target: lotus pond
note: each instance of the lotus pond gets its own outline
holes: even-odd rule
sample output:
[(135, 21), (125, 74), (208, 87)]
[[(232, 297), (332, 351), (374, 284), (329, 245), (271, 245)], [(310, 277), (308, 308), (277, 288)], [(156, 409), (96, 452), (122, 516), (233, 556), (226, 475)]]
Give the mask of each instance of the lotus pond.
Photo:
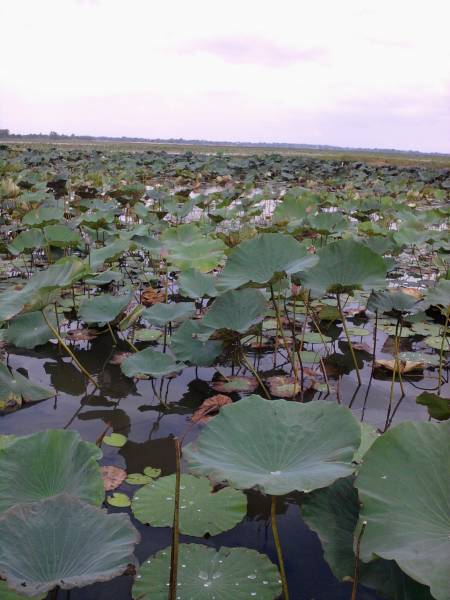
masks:
[(288, 600), (450, 600), (449, 362), (450, 354), (450, 169), (423, 165), (407, 167), (301, 156), (171, 154), (144, 149), (0, 146), (0, 599), (13, 600), (25, 597), (71, 600)]

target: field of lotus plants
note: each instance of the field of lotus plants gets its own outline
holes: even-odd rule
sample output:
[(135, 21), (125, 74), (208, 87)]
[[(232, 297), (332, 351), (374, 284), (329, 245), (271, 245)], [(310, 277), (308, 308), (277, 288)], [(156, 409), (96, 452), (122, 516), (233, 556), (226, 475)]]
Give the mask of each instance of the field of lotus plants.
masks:
[(238, 155), (159, 152), (148, 148), (85, 147), (0, 145), (0, 600), (30, 598), (62, 600), (450, 600), (450, 332), (450, 169), (423, 164), (409, 166), (292, 155)]

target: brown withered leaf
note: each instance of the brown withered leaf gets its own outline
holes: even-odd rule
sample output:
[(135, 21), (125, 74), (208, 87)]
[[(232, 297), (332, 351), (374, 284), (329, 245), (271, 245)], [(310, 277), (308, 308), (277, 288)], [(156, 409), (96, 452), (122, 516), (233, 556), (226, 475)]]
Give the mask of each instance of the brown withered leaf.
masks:
[(124, 360), (133, 353), (131, 352), (115, 352), (113, 356), (111, 358), (109, 362), (110, 364), (117, 365), (121, 365)]
[(141, 303), (145, 306), (151, 306), (155, 304), (164, 302), (165, 298), (165, 289), (156, 289), (148, 287), (142, 291), (141, 296)]
[(98, 332), (93, 329), (83, 328), (85, 329), (74, 329), (66, 331), (66, 336), (69, 340), (78, 341), (88, 341), (93, 339), (98, 336)]
[(236, 392), (251, 393), (258, 387), (258, 383), (256, 377), (244, 376), (230, 376), (225, 379), (221, 377), (211, 383), (211, 387), (216, 391), (222, 393), (231, 393)]
[(232, 400), (228, 396), (221, 394), (217, 394), (205, 400), (200, 406), (193, 414), (191, 418), (191, 422), (197, 423), (204, 424), (211, 420), (219, 411), (221, 407), (232, 403)]
[(353, 343), (352, 341), (352, 345), (355, 350), (365, 351), (365, 352), (369, 353), (372, 351), (370, 347), (367, 344), (363, 343)]
[[(406, 373), (419, 370), (423, 370), (425, 366), (424, 362), (416, 361), (409, 361), (399, 360), (399, 367), (400, 373)], [(375, 368), (385, 369), (392, 372), (394, 370), (396, 361), (394, 359), (390, 360), (381, 360), (375, 360), (374, 364)]]
[(126, 471), (122, 468), (111, 465), (101, 466), (100, 468), (104, 486), (105, 491), (111, 491), (117, 489), (123, 482), (126, 479), (127, 475)]

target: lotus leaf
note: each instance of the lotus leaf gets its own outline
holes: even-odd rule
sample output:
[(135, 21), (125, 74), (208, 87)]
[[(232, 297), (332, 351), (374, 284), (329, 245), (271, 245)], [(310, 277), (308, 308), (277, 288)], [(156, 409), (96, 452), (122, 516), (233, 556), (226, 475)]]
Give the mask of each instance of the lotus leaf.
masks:
[(208, 327), (215, 329), (227, 329), (241, 333), (245, 333), (251, 326), (259, 322), (264, 318), (267, 308), (265, 299), (260, 291), (252, 289), (244, 289), (240, 290), (227, 292), (217, 298), (207, 312), (203, 320), (203, 324)]
[(98, 462), (102, 452), (93, 444), (83, 441), (77, 432), (62, 430), (49, 430), (22, 437), (18, 437), (0, 450), (0, 470), (2, 474), (0, 481), (0, 512), (5, 511), (15, 504), (26, 502), (33, 502), (65, 492), (69, 493), (93, 504), (101, 504), (104, 498), (104, 488)]
[(180, 274), (179, 281), (180, 292), (184, 295), (193, 298), (200, 298), (206, 296), (215, 297), (217, 294), (215, 283), (216, 279), (212, 275), (203, 273), (194, 269), (187, 269)]
[(53, 397), (56, 392), (30, 382), (27, 378), (17, 371), (11, 372), (5, 364), (0, 361), (0, 401), (7, 401), (9, 398), (14, 397), (27, 402), (35, 402)]
[[(194, 536), (215, 535), (232, 528), (245, 517), (247, 506), (246, 496), (241, 492), (228, 487), (212, 493), (211, 484), (207, 478), (200, 478), (189, 475), (181, 475), (180, 496), (180, 532), (187, 535)], [(172, 525), (173, 519), (175, 487), (176, 475), (170, 475), (145, 485), (136, 492), (133, 499), (132, 508), (135, 518), (144, 523), (159, 527), (168, 527)]]
[(102, 294), (104, 295), (95, 296), (83, 300), (78, 311), (79, 316), (85, 323), (97, 323), (102, 326), (115, 320), (126, 307), (130, 303), (131, 295), (119, 296), (113, 296), (109, 294)]
[(182, 324), (172, 336), (171, 341), (171, 349), (178, 360), (185, 361), (197, 366), (210, 366), (221, 353), (223, 349), (223, 342), (220, 340), (202, 340), (199, 336), (213, 333), (214, 329), (205, 327), (201, 321), (194, 321), (190, 320)]
[(178, 303), (173, 303), (169, 304), (161, 303), (156, 304), (144, 310), (142, 314), (142, 317), (148, 320), (152, 325), (162, 326), (170, 322), (180, 322), (187, 319), (195, 314), (195, 304), (190, 302), (180, 302)]
[(266, 493), (280, 495), (296, 490), (305, 491), (327, 486), (335, 480), (353, 472), (352, 458), (360, 443), (360, 427), (348, 409), (331, 403), (317, 401), (306, 404), (294, 403), (283, 400), (268, 401), (253, 395), (222, 409), (212, 421), (206, 425), (196, 441), (185, 448), (184, 453), (192, 473), (207, 475), (218, 481), (227, 480), (230, 485), (242, 489), (257, 488)]
[[(23, 314), (16, 317), (11, 321), (8, 328), (5, 333), (5, 341), (18, 347), (30, 349), (34, 348), (39, 345), (45, 344), (53, 337), (54, 337), (45, 320), (44, 317), (40, 311), (36, 311)], [(55, 328), (56, 322), (54, 315), (51, 313), (46, 316)]]
[(53, 589), (57, 586), (63, 589), (85, 586), (100, 581), (108, 581), (123, 573), (129, 564), (135, 562), (133, 554), (134, 546), (139, 540), (139, 535), (126, 515), (120, 514), (109, 515), (104, 511), (65, 493), (41, 501), (13, 506), (0, 517), (0, 574), (12, 589), (30, 596), (37, 596)]
[[(180, 544), (179, 553), (177, 589), (176, 593), (179, 600), (242, 600), (252, 597), (252, 594), (261, 600), (275, 600), (281, 594), (281, 584), (277, 567), (264, 555), (250, 549), (242, 548), (221, 548), (217, 551), (213, 548), (196, 544)], [(132, 593), (135, 600), (167, 600), (170, 569), (170, 548), (166, 548), (144, 563), (138, 571)]]
[(129, 377), (133, 377), (141, 375), (148, 375), (155, 378), (164, 376), (181, 371), (186, 366), (182, 363), (177, 362), (169, 355), (156, 351), (151, 348), (146, 348), (127, 357), (121, 364), (121, 369), (124, 374)]
[(433, 418), (442, 421), (450, 419), (450, 398), (445, 398), (433, 393), (427, 392), (422, 392), (416, 399), (417, 403), (422, 405), (427, 406), (429, 415)]

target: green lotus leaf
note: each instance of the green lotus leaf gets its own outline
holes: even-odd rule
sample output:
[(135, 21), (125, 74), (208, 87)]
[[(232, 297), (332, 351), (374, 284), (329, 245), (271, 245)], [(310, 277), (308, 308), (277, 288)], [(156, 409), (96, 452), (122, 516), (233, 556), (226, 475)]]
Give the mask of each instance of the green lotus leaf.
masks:
[(230, 254), (224, 269), (217, 280), (216, 287), (220, 291), (235, 289), (249, 282), (261, 284), (266, 284), (278, 276), (310, 268), (317, 262), (317, 256), (307, 253), (306, 249), (296, 240), (290, 236), (278, 233), (268, 233), (259, 235), (249, 240), (240, 243)]
[(31, 226), (40, 225), (46, 223), (57, 223), (61, 222), (64, 218), (64, 209), (53, 207), (48, 207), (42, 206), (30, 211), (23, 216), (22, 220), (22, 224)]
[(36, 501), (65, 492), (69, 493), (93, 504), (100, 504), (105, 496), (98, 463), (102, 453), (94, 444), (83, 441), (77, 432), (62, 430), (48, 430), (27, 436), (16, 438), (0, 451), (0, 470), (2, 474), (0, 481), (0, 512), (3, 512), (15, 504)]
[(109, 446), (116, 447), (122, 447), (127, 443), (128, 439), (125, 435), (118, 433), (112, 433), (112, 434), (104, 436), (102, 442), (107, 445)]
[[(354, 547), (355, 543), (355, 529), (357, 524), (359, 504), (357, 492), (353, 485), (354, 478), (350, 476), (336, 481), (329, 487), (315, 491), (303, 497), (300, 504), (302, 516), (309, 527), (318, 534), (324, 551), (324, 556), (335, 576), (341, 580), (353, 579), (355, 563)], [(432, 600), (428, 588), (414, 581), (402, 572), (394, 561), (389, 561), (378, 559), (368, 563), (359, 562), (359, 579), (361, 584), (376, 589), (383, 597), (392, 600)]]
[(155, 342), (163, 336), (163, 331), (156, 329), (145, 329), (144, 328), (135, 330), (134, 335), (134, 339), (138, 341), (149, 342)]
[(148, 375), (157, 378), (181, 371), (185, 365), (174, 360), (170, 355), (159, 352), (151, 348), (147, 348), (127, 357), (121, 364), (121, 369), (124, 374), (129, 377), (134, 377), (140, 375)]
[(400, 288), (396, 289), (395, 288), (379, 292), (372, 292), (367, 303), (367, 307), (370, 311), (382, 313), (387, 312), (410, 313), (414, 309), (418, 311), (420, 299), (410, 294), (406, 293)]
[(196, 311), (194, 303), (188, 302), (181, 302), (177, 303), (172, 303), (168, 304), (164, 303), (157, 303), (143, 311), (142, 316), (144, 318), (154, 325), (162, 326), (170, 322), (180, 322), (194, 315)]
[(111, 262), (129, 250), (132, 243), (130, 240), (119, 239), (101, 248), (95, 249), (91, 251), (88, 262), (91, 269), (96, 270), (105, 262)]
[(123, 573), (129, 564), (135, 562), (133, 554), (134, 546), (139, 540), (139, 535), (126, 514), (108, 514), (104, 511), (67, 494), (61, 494), (41, 501), (14, 506), (0, 517), (0, 574), (12, 589), (30, 596), (37, 596), (53, 589), (57, 586), (63, 589), (85, 586), (100, 581), (108, 581)]
[(315, 211), (317, 203), (317, 197), (307, 192), (300, 195), (291, 192), (286, 194), (282, 201), (276, 208), (273, 215), (274, 223), (290, 223), (294, 221), (300, 221), (300, 222)]
[(209, 274), (202, 273), (194, 269), (188, 269), (179, 275), (179, 283), (180, 293), (191, 298), (201, 298), (205, 296), (214, 297), (218, 294), (215, 285), (216, 278)]
[(353, 458), (354, 462), (361, 462), (364, 456), (369, 449), (380, 435), (376, 429), (372, 425), (363, 422), (360, 424), (361, 428), (361, 443)]
[(171, 348), (174, 354), (177, 359), (198, 366), (210, 366), (222, 352), (224, 343), (220, 340), (203, 340), (200, 336), (207, 334), (212, 334), (215, 330), (204, 326), (201, 321), (195, 321), (191, 320), (182, 324), (172, 336), (171, 341)]
[(433, 418), (442, 421), (450, 419), (450, 398), (445, 398), (433, 393), (429, 392), (422, 392), (416, 399), (417, 404), (423, 405), (427, 407), (429, 415)]
[(213, 389), (221, 393), (229, 393), (238, 392), (247, 393), (255, 391), (258, 386), (258, 382), (255, 377), (247, 376), (229, 376), (229, 377), (216, 380), (210, 384)]
[(79, 316), (85, 323), (96, 323), (102, 326), (109, 322), (114, 321), (123, 311), (129, 303), (132, 295), (118, 296), (113, 296), (109, 294), (103, 294), (98, 296), (94, 296), (83, 300), (78, 311)]
[(222, 261), (226, 247), (222, 240), (204, 237), (196, 226), (192, 224), (187, 224), (174, 228), (170, 228), (161, 236), (168, 251), (168, 262), (183, 271), (184, 270), (193, 268), (201, 272), (206, 272), (210, 271), (214, 268)]
[[(0, 598), (3, 600), (22, 600), (26, 597), (22, 594), (20, 594), (10, 589), (4, 581), (0, 581)], [(44, 600), (44, 596), (40, 596), (40, 600)]]
[(46, 244), (58, 247), (67, 247), (71, 245), (76, 245), (82, 241), (78, 232), (71, 229), (66, 225), (60, 224), (55, 224), (44, 227), (44, 233)]
[[(217, 551), (213, 548), (197, 544), (180, 544), (177, 579), (177, 599), (182, 600), (243, 600), (254, 596), (260, 600), (275, 600), (281, 594), (281, 584), (277, 567), (264, 555), (254, 550), (243, 548), (221, 548)], [(167, 600), (170, 574), (170, 548), (166, 548), (145, 562), (138, 571), (132, 591), (133, 599), (138, 600)]]
[(111, 270), (107, 270), (97, 274), (90, 278), (86, 278), (85, 281), (88, 285), (94, 285), (99, 286), (108, 284), (114, 282), (121, 282), (123, 279), (123, 274), (120, 272)]
[(12, 435), (10, 435), (0, 434), (0, 450), (5, 447), (9, 444), (15, 439), (16, 439), (16, 436)]
[(442, 335), (440, 336), (431, 336), (427, 337), (423, 340), (424, 344), (431, 348), (435, 349), (440, 351), (442, 346), (443, 352), (450, 352), (450, 336), (447, 335), (444, 339)]
[(319, 296), (325, 293), (349, 293), (359, 289), (375, 289), (384, 288), (386, 284), (386, 266), (382, 257), (372, 251), (366, 246), (352, 240), (341, 240), (330, 244), (318, 251), (319, 260), (315, 267), (307, 271), (296, 274), (303, 286), (310, 289), (313, 295)]
[[(246, 496), (241, 492), (228, 487), (213, 493), (211, 484), (207, 478), (198, 478), (191, 475), (182, 475), (180, 489), (180, 533), (192, 536), (215, 535), (232, 528), (245, 517), (247, 508)], [(175, 487), (176, 475), (170, 475), (159, 479), (144, 486), (135, 493), (132, 504), (132, 508), (135, 518), (144, 523), (159, 527), (168, 527), (172, 525), (173, 519)]]
[(258, 290), (252, 289), (243, 289), (235, 291), (229, 291), (220, 296), (215, 300), (203, 319), (203, 324), (208, 327), (215, 329), (227, 329), (241, 333), (245, 333), (251, 326), (261, 321), (265, 316), (267, 309), (266, 301), (263, 295)]
[(266, 493), (280, 495), (296, 490), (307, 491), (326, 486), (339, 478), (350, 474), (354, 469), (352, 462), (353, 456), (360, 443), (360, 426), (347, 408), (330, 403), (317, 401), (304, 404), (279, 400), (269, 401), (253, 395), (233, 404), (223, 407), (219, 414), (206, 425), (196, 441), (185, 448), (184, 453), (192, 473), (211, 476), (216, 481), (227, 480), (230, 485), (242, 489), (257, 488)]
[(450, 553), (449, 522), (450, 508), (450, 479), (443, 471), (448, 465), (448, 451), (450, 435), (450, 421), (440, 424), (425, 422), (405, 422), (391, 429), (377, 440), (366, 454), (356, 482), (362, 504), (360, 519), (368, 522), (361, 543), (361, 558), (367, 562), (374, 555), (390, 560), (395, 560), (402, 570), (415, 580), (430, 587), (432, 596), (439, 600), (447, 600), (450, 587), (450, 572), (448, 568), (448, 557)]
[(43, 247), (45, 244), (44, 236), (41, 230), (36, 228), (33, 228), (22, 232), (18, 234), (10, 244), (8, 244), (8, 251), (12, 254), (17, 255), (27, 250), (32, 250)]
[(123, 493), (115, 492), (110, 495), (106, 495), (106, 501), (108, 504), (117, 508), (126, 508), (131, 505), (131, 501), (128, 495)]
[[(4, 340), (9, 343), (21, 348), (31, 349), (48, 342), (54, 336), (47, 324), (40, 310), (19, 315), (10, 322), (8, 328), (5, 332)], [(47, 318), (56, 329), (56, 320), (53, 313), (49, 313)]]
[(55, 396), (55, 392), (33, 383), (19, 372), (15, 371), (11, 372), (5, 364), (0, 361), (0, 401), (7, 401), (11, 396), (20, 398), (25, 402), (35, 402)]
[(442, 306), (444, 310), (444, 314), (449, 309), (450, 305), (450, 279), (441, 279), (436, 285), (435, 287), (430, 290), (427, 296), (426, 301), (431, 305), (438, 306)]

